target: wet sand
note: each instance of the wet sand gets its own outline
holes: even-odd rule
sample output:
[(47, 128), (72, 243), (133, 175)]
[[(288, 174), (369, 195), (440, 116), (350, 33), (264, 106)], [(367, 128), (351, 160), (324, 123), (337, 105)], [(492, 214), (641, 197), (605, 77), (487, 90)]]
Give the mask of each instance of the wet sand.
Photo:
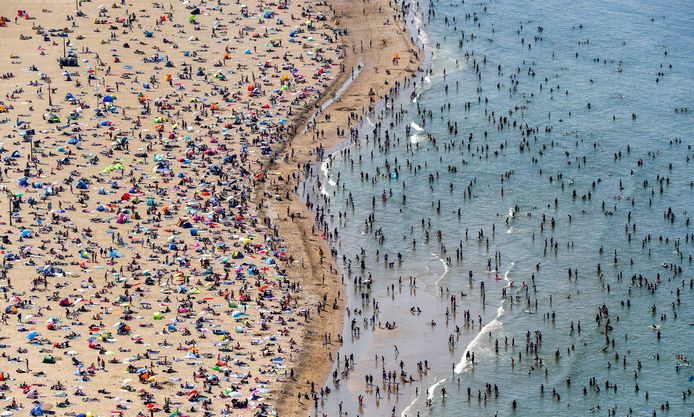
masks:
[[(267, 185), (273, 194), (294, 196), (284, 201), (265, 200), (265, 212), (276, 221), (289, 246), (302, 248), (310, 263), (306, 268), (297, 272), (303, 275), (308, 271), (312, 279), (306, 289), (316, 297), (324, 297), (328, 302), (327, 310), (313, 322), (297, 362), (297, 384), (288, 384), (279, 397), (278, 407), (289, 415), (309, 414), (314, 405), (310, 394), (312, 382), (317, 392), (330, 372), (336, 352), (340, 346), (337, 336), (342, 334), (345, 314), (346, 293), (343, 278), (330, 255), (329, 243), (315, 225), (314, 214), (297, 194), (301, 183), (311, 178), (296, 167), (311, 163), (316, 171), (322, 161), (315, 149), (320, 146), (327, 150), (338, 146), (349, 138), (335, 133), (337, 127), (345, 127), (351, 112), (369, 111), (369, 107), (375, 108), (378, 98), (372, 105), (369, 96), (370, 89), (379, 98), (386, 94), (392, 85), (392, 80), (401, 80), (416, 73), (422, 54), (413, 47), (409, 34), (401, 21), (395, 21), (392, 10), (384, 0), (359, 3), (339, 0), (331, 3), (343, 26), (349, 28), (349, 37), (345, 39), (346, 56), (343, 62), (345, 70), (320, 101), (311, 106), (295, 124), (298, 133), (283, 150), (291, 157), (287, 160), (278, 159), (274, 169), (287, 181), (273, 180)], [(367, 47), (370, 41), (374, 44), (387, 45), (385, 54), (382, 47)], [(401, 57), (397, 65), (392, 61), (396, 53)], [(347, 89), (335, 98), (335, 94), (348, 85)], [(326, 108), (321, 104), (327, 101), (334, 101)], [(336, 299), (339, 309), (330, 308)], [(331, 340), (326, 343), (326, 334)], [(362, 52), (361, 45), (367, 45)], [(321, 249), (324, 255), (321, 263)], [(303, 394), (300, 400), (296, 394)]]

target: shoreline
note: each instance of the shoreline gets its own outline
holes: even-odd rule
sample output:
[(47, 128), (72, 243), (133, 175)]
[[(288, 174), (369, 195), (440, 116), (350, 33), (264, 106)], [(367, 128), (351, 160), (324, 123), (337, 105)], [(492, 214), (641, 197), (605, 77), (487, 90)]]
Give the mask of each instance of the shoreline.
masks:
[[(310, 391), (313, 383), (317, 391), (328, 377), (334, 363), (334, 355), (341, 346), (337, 338), (342, 335), (345, 316), (346, 298), (344, 280), (339, 280), (339, 272), (332, 257), (325, 256), (322, 263), (320, 253), (330, 253), (329, 241), (321, 237), (319, 231), (314, 231), (316, 224), (310, 217), (315, 213), (307, 207), (297, 190), (303, 182), (298, 175), (294, 177), (298, 165), (309, 164), (316, 167), (325, 159), (317, 158), (312, 149), (319, 145), (328, 150), (350, 140), (335, 133), (335, 128), (346, 124), (351, 111), (368, 108), (370, 114), (389, 91), (388, 80), (416, 74), (421, 64), (421, 51), (412, 42), (406, 21), (400, 19), (390, 21), (383, 9), (398, 15), (400, 11), (393, 8), (384, 0), (364, 4), (362, 11), (360, 5), (344, 0), (339, 0), (329, 5), (343, 26), (349, 28), (347, 39), (343, 38), (343, 46), (347, 52), (342, 62), (344, 69), (322, 96), (293, 123), (294, 136), (284, 144), (277, 160), (270, 167), (286, 181), (265, 183), (263, 189), (274, 188), (275, 194), (294, 196), (282, 201), (260, 199), (261, 212), (268, 213), (278, 227), (287, 243), (295, 249), (301, 247), (301, 256), (308, 258), (308, 267), (292, 265), (289, 271), (297, 273), (309, 271), (312, 278), (304, 288), (311, 297), (320, 299), (321, 294), (326, 301), (321, 315), (314, 319), (304, 331), (299, 354), (293, 364), (297, 371), (294, 378), (297, 383), (282, 387), (274, 405), (279, 415), (298, 415), (302, 412), (311, 412), (313, 405), (310, 399), (299, 400), (300, 395)], [(378, 53), (378, 48), (361, 48), (364, 42), (372, 41), (369, 35), (377, 25), (387, 29), (382, 38), (393, 54)], [(362, 68), (338, 98), (333, 96), (346, 85), (358, 64)], [(315, 141), (314, 132), (334, 131), (322, 136), (320, 142)], [(370, 88), (379, 99), (374, 103), (369, 103)], [(390, 58), (397, 53), (400, 57), (398, 66)], [(378, 23), (381, 17), (389, 20), (390, 24)], [(330, 100), (334, 100), (325, 108), (321, 107)], [(288, 160), (282, 161), (283, 156), (291, 156)], [(323, 277), (328, 278), (328, 284), (323, 283)], [(372, 17), (364, 20), (364, 14)], [(334, 301), (338, 308), (331, 307)], [(293, 220), (287, 213), (294, 214)], [(318, 337), (321, 329), (323, 338)]]
[[(492, 304), (494, 312), (490, 311), (491, 317), (484, 317), (484, 326), (482, 323), (482, 318), (480, 317), (479, 327), (473, 335), (461, 345), (463, 349), (461, 354), (458, 356), (453, 364), (453, 373), (449, 376), (439, 375), (434, 377), (434, 379), (426, 384), (420, 387), (423, 391), (409, 401), (406, 400), (405, 404), (409, 403), (401, 413), (402, 416), (407, 416), (412, 410), (417, 411), (414, 407), (421, 405), (421, 401), (426, 400), (429, 407), (431, 407), (430, 401), (434, 399), (437, 389), (445, 398), (448, 385), (453, 385), (456, 378), (458, 379), (458, 387), (460, 390), (460, 380), (462, 376), (465, 379), (465, 373), (469, 377), (474, 367), (474, 358), (475, 350), (479, 349), (484, 350), (485, 346), (485, 336), (488, 334), (491, 341), (492, 331), (496, 334), (500, 333), (501, 323), (501, 318), (505, 313), (507, 308), (513, 309), (513, 303), (503, 295), (499, 302), (498, 306)], [(320, 188), (321, 183), (330, 179), (329, 168), (325, 168), (326, 165), (321, 165), (321, 163), (326, 164), (327, 160), (327, 166), (331, 168), (332, 155), (338, 154), (340, 150), (350, 146), (354, 142), (346, 141), (340, 141), (332, 147), (329, 146), (326, 151), (328, 154), (326, 157), (313, 162), (312, 166), (316, 168), (318, 164), (323, 173), (319, 172), (311, 174), (307, 181), (312, 185), (316, 183), (316, 179), (319, 179), (318, 185)], [(503, 291), (512, 288), (513, 281), (509, 280), (509, 276), (515, 268), (516, 261), (512, 260), (510, 264), (506, 268), (503, 274)], [(311, 195), (312, 198), (320, 197), (324, 196), (329, 200), (331, 195), (327, 193), (323, 187), (319, 190), (314, 190)], [(327, 397), (326, 406), (330, 406), (334, 408), (337, 404), (334, 398)], [(484, 316), (485, 308), (490, 308), (490, 304), (483, 301), (479, 311)], [(362, 123), (357, 123), (358, 126), (365, 126), (367, 131), (369, 126), (376, 128), (370, 121)], [(439, 281), (448, 273), (447, 269), (436, 282), (436, 287), (438, 288)], [(339, 402), (340, 416), (342, 413), (342, 401)], [(359, 399), (360, 410), (361, 412), (362, 397), (360, 394)], [(339, 370), (341, 361), (338, 359), (336, 368)], [(512, 404), (515, 410), (516, 405), (516, 400), (514, 397)], [(468, 357), (467, 357), (470, 352), (472, 352), (472, 363)], [(345, 316), (343, 314), (340, 321), (344, 323)], [(353, 300), (345, 298), (344, 301), (349, 303)], [(330, 182), (334, 189), (336, 184), (331, 180)], [(304, 136), (311, 133), (310, 128), (308, 132), (304, 132)], [(330, 206), (330, 201), (324, 202), (328, 203), (325, 206), (326, 208)], [(346, 93), (349, 94), (353, 88), (349, 88)], [(307, 224), (311, 226), (314, 224), (307, 220)], [(328, 111), (336, 106), (331, 106), (327, 108)], [(316, 212), (309, 210), (310, 214), (315, 214)], [(500, 281), (497, 272), (497, 277), (496, 281)], [(318, 110), (318, 116), (320, 116), (321, 110)], [(343, 289), (347, 288), (343, 283), (342, 287)], [(510, 306), (506, 305), (508, 300), (510, 302)], [(368, 113), (361, 113), (362, 117)], [(321, 144), (325, 144), (325, 138), (321, 143)], [(328, 349), (330, 352), (336, 350), (334, 349)], [(440, 260), (434, 253), (431, 254)], [(367, 392), (369, 383), (367, 379)], [(485, 394), (485, 407), (487, 398)], [(374, 114), (375, 116), (376, 111), (368, 114)], [(343, 396), (340, 400), (346, 400)], [(573, 321), (571, 327), (573, 332)], [(309, 405), (308, 409), (310, 412), (311, 408)], [(395, 413), (395, 406), (393, 409), (393, 413)], [(318, 409), (318, 411), (324, 411), (326, 410)], [(496, 383), (493, 388), (496, 390)], [(474, 330), (474, 320), (472, 327)], [(348, 329), (345, 336), (347, 338)], [(347, 384), (347, 379), (345, 379), (345, 384)], [(380, 124), (374, 121), (378, 126)], [(350, 291), (350, 297), (353, 295)], [(497, 345), (497, 354), (498, 352), (498, 343)], [(490, 345), (485, 347), (489, 349)], [(379, 403), (377, 399), (377, 408)], [(383, 103), (382, 99), (379, 103)], [(444, 386), (443, 390), (440, 386)], [(378, 359), (375, 360), (378, 364)], [(468, 389), (468, 397), (469, 393), (469, 386)], [(551, 302), (551, 295), (550, 297), (550, 304)], [(416, 404), (420, 401), (419, 405)], [(338, 178), (338, 184), (340, 182)], [(378, 396), (378, 391), (376, 395)], [(321, 394), (321, 399), (323, 398)]]

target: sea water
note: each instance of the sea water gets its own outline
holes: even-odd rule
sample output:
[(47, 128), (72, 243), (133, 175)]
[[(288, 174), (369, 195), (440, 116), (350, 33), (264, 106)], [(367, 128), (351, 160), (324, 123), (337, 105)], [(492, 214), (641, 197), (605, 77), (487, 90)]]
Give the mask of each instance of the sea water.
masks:
[[(318, 411), (333, 415), (387, 416), (600, 415), (689, 415), (694, 409), (692, 370), (684, 359), (694, 357), (694, 304), (691, 284), (694, 225), (688, 225), (694, 199), (693, 81), (694, 9), (691, 2), (595, 1), (570, 2), (501, 0), (486, 2), (420, 2), (412, 19), (421, 28), (417, 41), (432, 52), (431, 66), (390, 106), (369, 117), (360, 130), (359, 139), (336, 151), (319, 175), (330, 204), (331, 229), (340, 233), (334, 243), (348, 289), (349, 305), (340, 356), (326, 384), (334, 389), (321, 400)], [(382, 376), (390, 370), (399, 376), (390, 383)], [(597, 324), (596, 317), (603, 306), (608, 312)], [(364, 374), (373, 375), (374, 383), (367, 385)], [(463, 311), (470, 312), (470, 323), (463, 320)]]

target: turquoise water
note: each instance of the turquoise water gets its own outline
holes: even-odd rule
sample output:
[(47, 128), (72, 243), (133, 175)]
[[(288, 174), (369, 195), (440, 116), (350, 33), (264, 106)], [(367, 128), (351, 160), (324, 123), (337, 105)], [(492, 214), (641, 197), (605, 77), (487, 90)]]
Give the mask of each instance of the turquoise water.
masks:
[[(694, 59), (694, 6), (689, 2), (518, 2), (506, 0), (481, 3), (422, 2), (417, 9), (423, 33), (418, 40), (434, 51), (430, 69), (405, 89), (394, 106), (369, 117), (357, 140), (335, 153), (320, 179), (330, 203), (331, 227), (340, 232), (335, 244), (349, 289), (350, 309), (336, 373), (326, 383), (333, 391), (322, 398), (318, 413), (370, 416), (394, 415), (420, 416), (654, 415), (687, 416), (694, 410), (692, 371), (677, 355), (694, 358), (694, 314), (692, 260), (694, 229), (688, 222), (694, 197), (694, 123)], [(383, 370), (398, 374), (392, 385), (383, 381)], [(608, 311), (597, 324), (596, 317), (603, 304)], [(418, 371), (416, 363), (426, 360), (429, 370)], [(363, 375), (373, 374), (374, 384), (367, 385)], [(346, 369), (343, 357), (353, 355)], [(450, 297), (457, 296), (454, 313)], [(465, 355), (475, 354), (474, 365)]]

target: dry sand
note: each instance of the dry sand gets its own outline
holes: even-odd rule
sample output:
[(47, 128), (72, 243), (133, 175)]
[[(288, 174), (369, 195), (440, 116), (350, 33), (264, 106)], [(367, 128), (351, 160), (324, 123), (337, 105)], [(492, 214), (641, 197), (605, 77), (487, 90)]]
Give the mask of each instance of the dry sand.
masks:
[[(296, 135), (288, 148), (291, 126), (300, 133), (315, 104), (329, 97), (359, 62), (365, 67), (348, 92), (317, 119), (317, 128), (326, 132), (320, 142), (328, 149), (343, 140), (334, 135), (336, 125), (343, 126), (350, 111), (368, 110), (370, 88), (380, 97), (388, 90), (386, 68), (396, 80), (417, 68), (406, 33), (385, 2), (333, 2), (337, 22), (328, 6), (307, 2), (277, 3), (250, 1), (242, 4), (126, 2), (117, 6), (82, 3), (77, 17), (74, 1), (5, 1), (1, 14), (9, 20), (0, 30), (0, 73), (14, 76), (0, 81), (5, 122), (0, 125), (2, 170), (0, 206), (3, 270), (0, 280), (4, 301), (0, 332), (3, 411), (24, 415), (33, 410), (66, 415), (202, 414), (206, 410), (217, 415), (254, 415), (262, 407), (282, 415), (306, 415), (313, 401), (297, 401), (297, 393), (309, 393), (313, 381), (317, 390), (332, 367), (327, 355), (337, 348), (344, 310), (339, 275), (335, 272), (325, 240), (313, 228), (312, 215), (294, 193), (297, 163), (315, 161), (313, 131)], [(73, 50), (79, 66), (60, 68), (56, 59)], [(350, 36), (337, 38), (335, 31), (346, 28)], [(197, 6), (201, 13), (192, 21), (188, 18)], [(392, 63), (395, 52), (402, 56), (398, 65)], [(17, 201), (10, 226), (9, 209)]]

